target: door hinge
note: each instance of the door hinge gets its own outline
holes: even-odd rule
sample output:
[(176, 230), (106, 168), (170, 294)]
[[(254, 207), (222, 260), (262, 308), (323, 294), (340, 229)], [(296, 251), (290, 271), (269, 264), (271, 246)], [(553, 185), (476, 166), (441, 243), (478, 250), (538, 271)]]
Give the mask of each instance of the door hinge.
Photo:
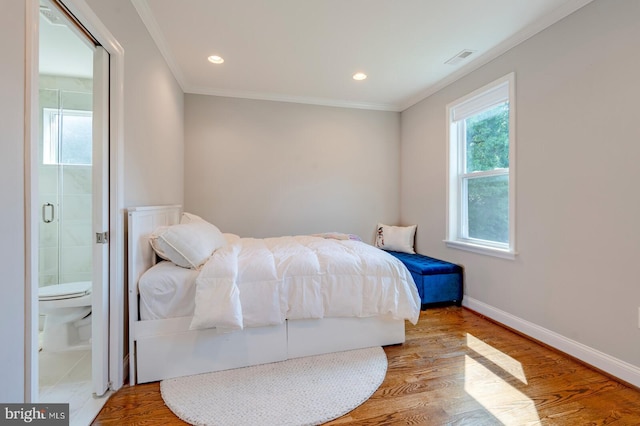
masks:
[(108, 242), (108, 232), (99, 232), (97, 233), (96, 234), (96, 243), (99, 244), (107, 244)]

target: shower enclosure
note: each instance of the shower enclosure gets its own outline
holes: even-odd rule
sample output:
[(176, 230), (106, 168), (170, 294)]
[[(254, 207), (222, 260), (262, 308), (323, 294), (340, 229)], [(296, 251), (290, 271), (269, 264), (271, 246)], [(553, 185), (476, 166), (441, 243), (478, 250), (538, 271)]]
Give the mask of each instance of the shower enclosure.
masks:
[(39, 160), (39, 191), (41, 211), (39, 250), (39, 286), (82, 281), (91, 281), (92, 277), (92, 93), (92, 79), (40, 75), (40, 113), (41, 127)]

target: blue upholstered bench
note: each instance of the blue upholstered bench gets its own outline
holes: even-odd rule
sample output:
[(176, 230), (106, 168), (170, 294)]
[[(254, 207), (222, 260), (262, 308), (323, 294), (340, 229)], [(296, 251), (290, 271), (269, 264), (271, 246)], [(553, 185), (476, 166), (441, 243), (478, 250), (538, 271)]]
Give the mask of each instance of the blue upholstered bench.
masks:
[(461, 305), (463, 296), (463, 280), (462, 267), (452, 263), (419, 254), (411, 254), (399, 252), (389, 251), (387, 252), (394, 256), (404, 263), (411, 274), (416, 284), (420, 296), (423, 310), (429, 304), (447, 302), (454, 302), (459, 306)]

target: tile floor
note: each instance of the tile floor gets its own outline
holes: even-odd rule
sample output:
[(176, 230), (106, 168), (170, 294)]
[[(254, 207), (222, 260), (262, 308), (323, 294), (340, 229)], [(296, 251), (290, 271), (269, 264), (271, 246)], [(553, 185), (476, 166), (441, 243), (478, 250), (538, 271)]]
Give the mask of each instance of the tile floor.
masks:
[(70, 426), (83, 426), (89, 425), (105, 403), (109, 395), (98, 398), (93, 395), (91, 379), (91, 350), (79, 350), (63, 352), (53, 352), (39, 351), (39, 397), (40, 402), (65, 403), (70, 403)]

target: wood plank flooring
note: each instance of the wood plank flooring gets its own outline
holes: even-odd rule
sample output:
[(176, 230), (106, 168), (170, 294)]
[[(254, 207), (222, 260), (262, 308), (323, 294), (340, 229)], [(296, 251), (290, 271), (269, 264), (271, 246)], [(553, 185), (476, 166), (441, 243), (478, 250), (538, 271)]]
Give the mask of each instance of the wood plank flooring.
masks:
[[(464, 308), (452, 306), (424, 310), (416, 327), (407, 323), (407, 339), (405, 344), (385, 348), (389, 365), (385, 381), (369, 400), (341, 418), (331, 421), (328, 425), (563, 425), (640, 425), (640, 391), (618, 382), (572, 359), (510, 331)], [(157, 382), (123, 388), (111, 397), (92, 425), (185, 425), (164, 405)]]

